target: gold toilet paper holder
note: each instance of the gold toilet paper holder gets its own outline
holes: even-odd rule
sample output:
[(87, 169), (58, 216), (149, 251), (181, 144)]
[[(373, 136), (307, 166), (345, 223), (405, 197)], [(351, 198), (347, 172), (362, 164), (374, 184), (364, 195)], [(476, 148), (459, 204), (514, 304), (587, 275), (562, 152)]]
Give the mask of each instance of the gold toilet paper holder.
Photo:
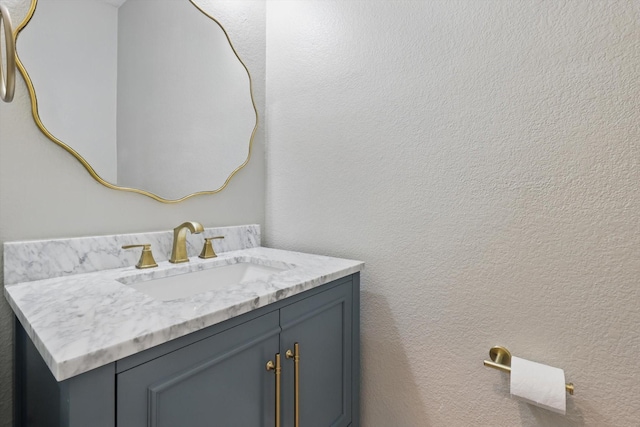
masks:
[[(484, 360), (484, 366), (499, 370), (504, 372), (511, 373), (511, 354), (507, 348), (500, 346), (495, 346), (490, 349), (489, 354), (492, 361)], [(575, 388), (573, 383), (569, 383), (565, 385), (566, 390), (570, 395), (574, 395)]]

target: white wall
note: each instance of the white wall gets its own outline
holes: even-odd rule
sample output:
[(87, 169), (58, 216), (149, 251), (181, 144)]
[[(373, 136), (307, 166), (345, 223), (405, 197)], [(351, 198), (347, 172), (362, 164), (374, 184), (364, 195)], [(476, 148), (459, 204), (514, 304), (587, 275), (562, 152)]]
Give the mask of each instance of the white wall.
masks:
[[(15, 101), (10, 104), (0, 103), (0, 242), (30, 239), (110, 234), (170, 229), (185, 220), (198, 220), (208, 227), (264, 222), (264, 134), (261, 126), (257, 135), (252, 159), (247, 166), (237, 174), (224, 191), (216, 195), (196, 197), (175, 205), (163, 204), (141, 195), (111, 190), (94, 181), (77, 160), (43, 136), (33, 123), (27, 91), (22, 79), (18, 78)], [(229, 32), (235, 46), (251, 72), (259, 114), (263, 117), (265, 101), (265, 5), (263, 0), (216, 1), (217, 17)], [(4, 298), (0, 298), (0, 400), (0, 427), (11, 426), (12, 390), (13, 315)], [(2, 0), (10, 9), (16, 22), (20, 22), (28, 7), (27, 0)]]
[[(284, 0), (267, 3), (267, 69), (268, 129), (266, 239), (270, 246), (362, 259), (367, 263), (362, 282), (363, 427), (468, 426), (636, 426), (640, 421), (640, 341), (639, 337), (640, 209), (640, 12), (637, 1), (447, 0), (396, 1)], [(569, 400), (566, 418), (509, 399), (508, 376), (482, 366), (491, 345), (506, 345), (515, 355), (562, 367), (578, 391)]]

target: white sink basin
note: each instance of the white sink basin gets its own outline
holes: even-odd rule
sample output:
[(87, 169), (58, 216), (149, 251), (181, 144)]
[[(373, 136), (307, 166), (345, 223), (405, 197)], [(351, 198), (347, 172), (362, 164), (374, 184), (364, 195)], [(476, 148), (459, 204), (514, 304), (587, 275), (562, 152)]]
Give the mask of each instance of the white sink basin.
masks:
[(262, 279), (274, 274), (285, 270), (285, 269), (245, 262), (239, 262), (234, 264), (214, 267), (202, 270), (190, 271), (181, 271), (172, 275), (157, 278), (153, 277), (153, 272), (132, 277), (117, 279), (121, 282), (158, 300), (167, 301), (184, 298), (211, 290), (220, 290), (244, 283)]

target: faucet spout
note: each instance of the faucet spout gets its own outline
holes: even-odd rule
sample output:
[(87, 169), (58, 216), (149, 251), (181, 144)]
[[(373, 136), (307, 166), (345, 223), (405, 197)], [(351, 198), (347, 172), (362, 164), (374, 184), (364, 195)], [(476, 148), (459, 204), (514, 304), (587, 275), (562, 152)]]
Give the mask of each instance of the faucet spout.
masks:
[(204, 231), (204, 227), (200, 223), (193, 221), (188, 221), (173, 229), (174, 235), (172, 253), (169, 261), (173, 263), (189, 262), (186, 246), (187, 229), (193, 234), (198, 234)]

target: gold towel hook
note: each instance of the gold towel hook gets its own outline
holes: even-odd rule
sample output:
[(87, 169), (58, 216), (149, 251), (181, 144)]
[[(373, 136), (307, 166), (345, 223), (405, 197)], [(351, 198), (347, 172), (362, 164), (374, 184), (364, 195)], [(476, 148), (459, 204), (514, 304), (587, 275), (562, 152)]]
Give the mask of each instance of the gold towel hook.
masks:
[[(511, 354), (509, 350), (504, 347), (500, 346), (495, 346), (490, 349), (489, 353), (491, 361), (484, 360), (484, 366), (499, 370), (504, 372), (511, 373)], [(565, 387), (567, 392), (571, 395), (573, 395), (575, 391), (575, 387), (573, 383), (568, 383)]]
[(12, 23), (8, 9), (4, 5), (0, 4), (0, 26), (4, 26), (4, 30), (6, 50), (6, 74), (3, 70), (1, 59), (1, 45), (0, 48), (0, 99), (8, 103), (13, 100), (15, 90), (16, 68), (15, 39), (13, 33), (13, 28)]

